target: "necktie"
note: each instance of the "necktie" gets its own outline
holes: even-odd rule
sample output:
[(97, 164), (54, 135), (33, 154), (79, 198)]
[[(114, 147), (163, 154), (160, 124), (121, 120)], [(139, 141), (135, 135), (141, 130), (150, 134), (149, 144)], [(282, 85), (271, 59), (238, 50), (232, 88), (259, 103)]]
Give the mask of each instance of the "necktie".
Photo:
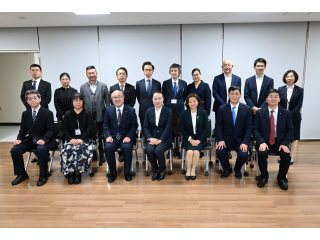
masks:
[(270, 145), (273, 145), (275, 142), (275, 127), (274, 114), (273, 116), (274, 111), (272, 109), (270, 117), (270, 134), (269, 141)]
[(121, 85), (120, 88), (121, 91), (124, 92), (124, 85)]
[(36, 119), (36, 111), (34, 110), (33, 109), (32, 116), (33, 121), (37, 120)]
[(151, 80), (147, 80), (147, 91), (149, 98), (151, 95)]
[(117, 117), (117, 121), (118, 127), (120, 125), (121, 119), (121, 111), (122, 110), (118, 109)]
[(177, 90), (177, 85), (175, 81), (174, 84), (172, 91), (173, 91), (173, 95), (176, 96)]
[(235, 126), (236, 120), (236, 112), (235, 111), (236, 107), (232, 107), (232, 114), (233, 122), (233, 126)]
[(32, 89), (35, 90), (36, 90), (36, 81), (34, 79), (32, 82)]

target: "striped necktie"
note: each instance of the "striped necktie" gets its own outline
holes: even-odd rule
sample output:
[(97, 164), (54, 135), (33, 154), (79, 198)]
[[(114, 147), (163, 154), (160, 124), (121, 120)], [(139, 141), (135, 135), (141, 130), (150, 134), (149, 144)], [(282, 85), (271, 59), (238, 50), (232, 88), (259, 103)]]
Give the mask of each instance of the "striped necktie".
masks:
[(36, 110), (33, 110), (32, 114), (32, 118), (34, 122), (36, 119)]

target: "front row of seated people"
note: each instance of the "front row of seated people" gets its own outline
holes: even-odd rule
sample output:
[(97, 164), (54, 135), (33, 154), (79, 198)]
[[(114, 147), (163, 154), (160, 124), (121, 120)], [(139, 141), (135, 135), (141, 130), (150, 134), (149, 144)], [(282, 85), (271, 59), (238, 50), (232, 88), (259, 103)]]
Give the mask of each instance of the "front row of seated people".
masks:
[[(279, 106), (280, 98), (279, 90), (273, 89), (269, 90), (266, 100), (268, 106), (259, 110), (253, 118), (252, 110), (247, 105), (240, 103), (241, 88), (232, 85), (228, 90), (229, 103), (219, 107), (216, 124), (216, 154), (222, 166), (221, 178), (227, 178), (232, 171), (228, 157), (228, 152), (233, 149), (237, 152), (237, 158), (235, 163), (234, 172), (236, 178), (242, 179), (241, 169), (248, 159), (248, 154), (252, 133), (256, 141), (256, 146), (258, 157), (258, 163), (261, 174), (257, 179), (257, 186), (263, 188), (268, 181), (269, 175), (267, 165), (268, 152), (280, 155), (280, 161), (277, 182), (282, 190), (288, 190), (288, 183), (287, 174), (289, 169), (291, 156), (290, 155), (289, 144), (293, 137), (293, 127), (290, 113), (285, 109)], [(20, 130), (11, 152), (16, 177), (11, 183), (16, 185), (29, 178), (24, 168), (23, 154), (28, 151), (34, 150), (39, 162), (40, 173), (37, 185), (42, 187), (48, 180), (48, 162), (49, 150), (54, 149), (54, 125), (52, 112), (40, 106), (41, 97), (38, 91), (29, 89), (26, 93), (26, 99), (31, 108), (23, 112)], [(75, 93), (73, 97), (73, 108), (66, 113), (62, 123), (65, 141), (61, 151), (61, 171), (68, 179), (69, 184), (77, 184), (81, 182), (81, 174), (89, 169), (93, 154), (91, 141), (95, 135), (91, 115), (84, 110), (85, 103), (82, 94)], [(132, 149), (136, 142), (136, 133), (138, 126), (135, 110), (131, 107), (124, 104), (124, 96), (122, 91), (116, 90), (111, 95), (113, 104), (106, 109), (103, 126), (103, 133), (106, 141), (104, 150), (110, 171), (108, 175), (108, 183), (115, 182), (117, 175), (115, 152), (120, 149), (123, 155), (124, 163), (124, 177), (127, 182), (132, 180), (130, 169), (132, 161)], [(147, 109), (144, 120), (143, 129), (146, 153), (152, 167), (152, 181), (165, 179), (166, 173), (165, 151), (172, 147), (173, 134), (172, 123), (173, 119), (171, 109), (163, 105), (164, 99), (162, 92), (155, 92), (152, 99), (154, 107)], [(183, 111), (180, 124), (180, 130), (182, 137), (182, 147), (186, 152), (186, 180), (196, 180), (196, 169), (200, 156), (200, 151), (206, 147), (208, 136), (208, 117), (205, 111), (200, 106), (202, 100), (194, 93), (190, 93), (186, 99), (187, 109)]]

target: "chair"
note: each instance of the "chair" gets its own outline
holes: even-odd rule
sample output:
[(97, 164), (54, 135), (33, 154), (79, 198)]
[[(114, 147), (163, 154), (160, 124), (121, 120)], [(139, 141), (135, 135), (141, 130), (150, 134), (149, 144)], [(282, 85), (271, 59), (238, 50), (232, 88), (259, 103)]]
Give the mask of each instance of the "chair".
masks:
[[(146, 148), (145, 140), (144, 137), (141, 140), (141, 146), (142, 150), (143, 158), (145, 161), (145, 176), (149, 176), (150, 174), (149, 170), (148, 169), (148, 158), (145, 152)], [(173, 144), (172, 144), (167, 151), (169, 151), (169, 169), (171, 170), (167, 171), (167, 175), (172, 175), (173, 173)]]
[[(51, 151), (51, 155), (49, 152), (49, 161), (48, 172), (48, 176), (51, 176), (52, 170), (52, 165), (54, 158), (55, 153), (56, 151), (60, 151), (62, 142), (62, 138), (60, 134), (61, 132), (61, 123), (57, 122), (55, 122), (54, 125), (54, 136), (56, 143), (54, 148), (48, 150)], [(31, 157), (32, 153), (33, 154), (35, 155), (36, 149), (32, 149), (28, 151), (29, 154), (25, 164), (25, 171), (27, 171)], [(37, 162), (37, 161), (38, 160), (34, 161)]]
[[(207, 176), (209, 175), (209, 161), (212, 162), (211, 159), (212, 140), (211, 133), (211, 119), (208, 119), (207, 139), (207, 144), (203, 151), (206, 151), (206, 158), (204, 175)], [(186, 173), (185, 166), (185, 156), (186, 154), (184, 146), (183, 147), (181, 143), (182, 154), (181, 163), (181, 173), (184, 174)]]

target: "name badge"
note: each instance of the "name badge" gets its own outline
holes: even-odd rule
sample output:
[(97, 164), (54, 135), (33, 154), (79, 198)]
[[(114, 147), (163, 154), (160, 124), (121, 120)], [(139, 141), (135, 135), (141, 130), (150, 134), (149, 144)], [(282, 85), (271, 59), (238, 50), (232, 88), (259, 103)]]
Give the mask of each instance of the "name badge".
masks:
[(177, 104), (177, 99), (172, 99), (171, 102), (171, 104)]
[(81, 135), (81, 130), (79, 129), (75, 129), (75, 135)]

